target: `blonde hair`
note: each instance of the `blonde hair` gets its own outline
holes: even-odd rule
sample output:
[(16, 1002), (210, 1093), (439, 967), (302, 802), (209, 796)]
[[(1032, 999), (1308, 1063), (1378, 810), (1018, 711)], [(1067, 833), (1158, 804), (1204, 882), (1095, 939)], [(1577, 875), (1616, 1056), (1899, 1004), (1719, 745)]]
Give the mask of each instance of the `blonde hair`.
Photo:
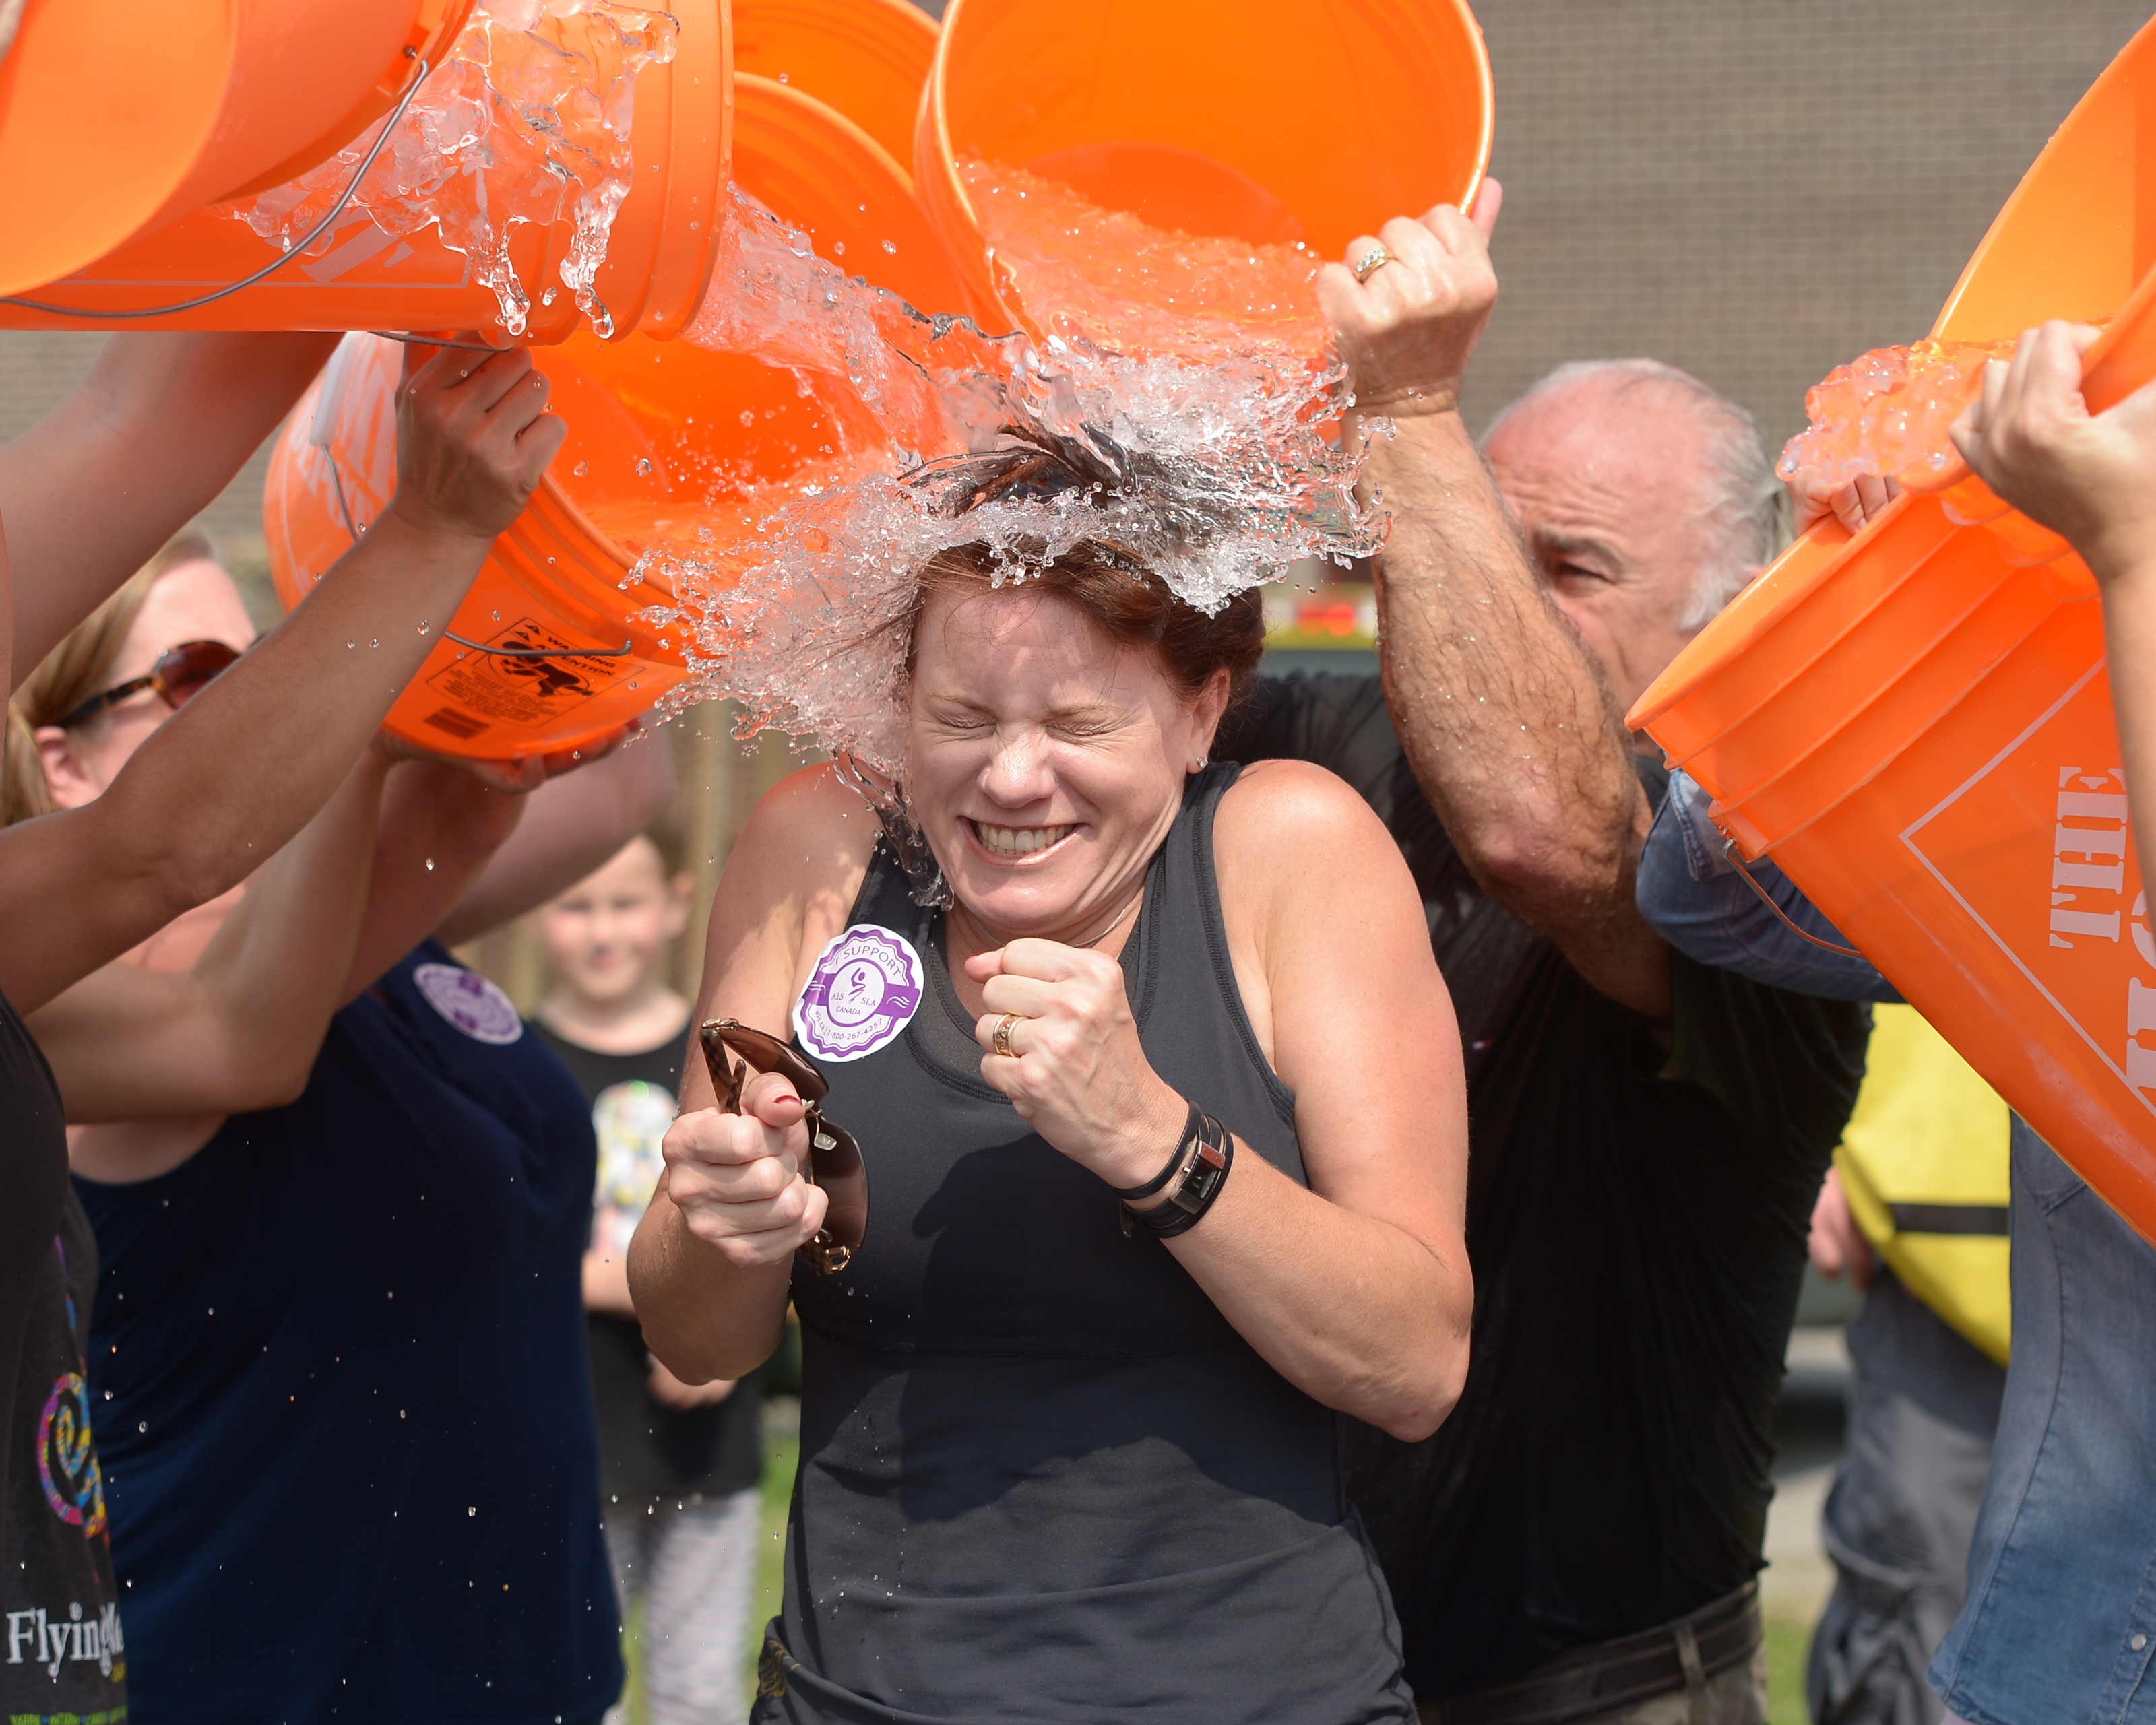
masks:
[(54, 810), (34, 733), (40, 728), (53, 725), (105, 687), (118, 654), (157, 579), (173, 568), (189, 562), (218, 560), (214, 544), (205, 533), (190, 529), (176, 536), (51, 651), (15, 692), (8, 704), (3, 762), (0, 768), (0, 826), (8, 826)]

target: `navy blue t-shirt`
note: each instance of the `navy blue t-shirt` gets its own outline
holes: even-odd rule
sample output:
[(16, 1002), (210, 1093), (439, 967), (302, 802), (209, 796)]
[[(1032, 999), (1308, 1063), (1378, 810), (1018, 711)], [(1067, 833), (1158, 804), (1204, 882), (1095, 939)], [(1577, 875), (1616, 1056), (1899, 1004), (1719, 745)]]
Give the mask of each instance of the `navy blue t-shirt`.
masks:
[(336, 1017), (303, 1098), (288, 1107), (229, 1119), (202, 1150), (172, 1174), (133, 1185), (77, 1184), (97, 1234), (101, 1265), (88, 1370), (127, 1635), (132, 1713), (141, 1722), (458, 1721), (541, 1725), (595, 1718), (620, 1688), (617, 1608), (601, 1530), (597, 1449), (580, 1281), (596, 1165), (593, 1129), (580, 1087), (501, 994), (429, 941)]

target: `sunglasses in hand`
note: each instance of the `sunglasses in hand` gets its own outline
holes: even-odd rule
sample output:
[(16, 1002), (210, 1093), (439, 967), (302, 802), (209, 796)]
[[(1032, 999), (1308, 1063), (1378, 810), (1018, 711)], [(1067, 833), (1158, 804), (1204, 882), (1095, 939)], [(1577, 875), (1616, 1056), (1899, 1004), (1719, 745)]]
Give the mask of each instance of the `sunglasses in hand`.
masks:
[(727, 1017), (706, 1022), (700, 1027), (699, 1038), (723, 1113), (740, 1114), (742, 1093), (750, 1072), (776, 1072), (793, 1085), (805, 1108), (804, 1123), (809, 1134), (809, 1157), (802, 1171), (805, 1180), (826, 1190), (828, 1204), (823, 1227), (798, 1249), (801, 1256), (821, 1275), (844, 1271), (864, 1241), (868, 1211), (868, 1181), (860, 1147), (850, 1134), (823, 1117), (819, 1105), (829, 1086), (807, 1057), (778, 1038)]
[(90, 697), (57, 721), (62, 729), (80, 724), (146, 689), (154, 690), (172, 710), (178, 709), (241, 657), (239, 652), (223, 642), (205, 640), (181, 643), (159, 657), (148, 674), (132, 678)]

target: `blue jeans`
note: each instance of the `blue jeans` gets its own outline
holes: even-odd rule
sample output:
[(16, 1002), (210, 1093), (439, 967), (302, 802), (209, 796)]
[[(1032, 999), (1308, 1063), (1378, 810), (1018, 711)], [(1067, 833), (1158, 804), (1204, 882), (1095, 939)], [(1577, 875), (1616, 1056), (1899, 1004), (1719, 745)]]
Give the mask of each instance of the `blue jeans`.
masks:
[(1969, 1604), (1931, 1666), (1928, 1679), (1952, 1710), (1977, 1725), (2156, 1725), (2156, 1253), (2017, 1118), (2013, 1135), (2012, 1254), (2013, 1349), (1989, 1484), (1970, 1557)]
[[(1674, 947), (1700, 964), (1729, 970), (1769, 985), (1830, 998), (1894, 1002), (1901, 996), (1868, 961), (1827, 951), (1792, 932), (1745, 881), (1707, 816), (1708, 796), (1690, 775), (1678, 770), (1670, 775), (1667, 795), (1645, 843), (1638, 868), (1635, 895), (1643, 917)], [(1749, 864), (1749, 873), (1796, 927), (1817, 939), (1846, 946), (1846, 938), (1769, 862)]]

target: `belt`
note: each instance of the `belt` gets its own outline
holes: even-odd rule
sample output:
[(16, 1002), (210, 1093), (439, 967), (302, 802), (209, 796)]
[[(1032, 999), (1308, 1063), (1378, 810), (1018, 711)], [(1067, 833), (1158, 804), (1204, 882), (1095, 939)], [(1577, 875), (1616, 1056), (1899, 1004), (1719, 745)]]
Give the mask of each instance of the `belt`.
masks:
[(1749, 1660), (1762, 1643), (1763, 1633), (1754, 1582), (1703, 1609), (1652, 1630), (1568, 1653), (1517, 1681), (1423, 1707), (1421, 1719), (1440, 1725), (1555, 1725), (1625, 1709), (1657, 1697), (1702, 1687), (1707, 1678)]

